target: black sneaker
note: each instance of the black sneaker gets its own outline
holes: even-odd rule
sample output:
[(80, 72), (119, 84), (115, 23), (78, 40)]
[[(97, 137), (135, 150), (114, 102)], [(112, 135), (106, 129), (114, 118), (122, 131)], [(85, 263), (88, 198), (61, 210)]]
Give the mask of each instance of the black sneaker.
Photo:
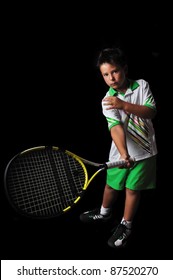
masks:
[(107, 215), (101, 215), (100, 213), (100, 209), (96, 209), (88, 211), (87, 211), (81, 214), (80, 216), (80, 220), (85, 223), (96, 223), (96, 224), (109, 221), (110, 220), (112, 216), (111, 214)]
[(131, 233), (131, 229), (128, 229), (125, 224), (125, 222), (120, 224), (119, 224), (115, 230), (112, 236), (110, 237), (108, 241), (108, 245), (113, 248), (118, 248), (125, 247)]

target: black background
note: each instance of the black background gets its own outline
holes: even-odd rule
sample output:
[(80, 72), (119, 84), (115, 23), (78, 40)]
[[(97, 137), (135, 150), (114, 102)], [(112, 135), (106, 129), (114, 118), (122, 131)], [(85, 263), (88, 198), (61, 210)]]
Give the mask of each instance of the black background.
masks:
[[(66, 8), (42, 5), (38, 6), (8, 7), (4, 10), (4, 58), (5, 62), (3, 72), (3, 100), (1, 108), (3, 112), (2, 133), (1, 168), (2, 172), (1, 201), (1, 237), (3, 245), (1, 249), (2, 259), (169, 259), (170, 240), (165, 241), (165, 227), (169, 221), (169, 199), (171, 192), (168, 177), (163, 171), (167, 157), (165, 147), (168, 139), (165, 135), (165, 120), (164, 115), (166, 111), (163, 100), (168, 92), (167, 79), (167, 63), (169, 59), (170, 26), (168, 20), (163, 21), (164, 10), (143, 5), (135, 9), (135, 5), (130, 7), (118, 7), (117, 5), (90, 7), (84, 4), (71, 6), (67, 3)], [(82, 224), (79, 220), (79, 213), (100, 206), (105, 182), (105, 174), (100, 175), (89, 187), (84, 199), (72, 210), (63, 216), (49, 220), (39, 221), (28, 220), (17, 215), (10, 207), (5, 197), (3, 183), (3, 173), (8, 162), (15, 154), (33, 146), (46, 145), (61, 146), (85, 158), (98, 162), (107, 161), (110, 144), (110, 137), (105, 120), (101, 111), (101, 101), (106, 92), (107, 88), (95, 67), (95, 61), (99, 51), (104, 47), (119, 46), (126, 51), (129, 62), (129, 77), (134, 79), (143, 78), (149, 82), (154, 96), (156, 100), (158, 112), (154, 122), (158, 146), (157, 187), (156, 191), (147, 194), (143, 194), (140, 207), (136, 217), (133, 237), (128, 247), (123, 250), (115, 250), (108, 247), (107, 243), (112, 225), (105, 227), (92, 227)], [(123, 193), (117, 205), (117, 219), (121, 218), (123, 207)]]

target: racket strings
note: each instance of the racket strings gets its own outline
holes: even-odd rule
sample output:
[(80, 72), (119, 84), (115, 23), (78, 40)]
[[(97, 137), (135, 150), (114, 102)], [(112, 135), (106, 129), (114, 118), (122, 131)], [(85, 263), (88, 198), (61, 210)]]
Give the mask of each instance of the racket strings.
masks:
[(49, 208), (49, 199), (51, 202), (51, 208), (53, 205), (53, 200), (50, 198), (56, 197), (54, 192), (56, 191), (55, 187), (55, 183), (51, 174), (51, 170), (48, 164), (48, 162), (44, 162), (44, 166), (42, 161), (42, 157), (40, 155), (39, 159), (34, 155), (29, 158), (30, 159), (24, 157), (15, 163), (15, 168), (11, 174), (9, 180), (11, 179), (11, 183), (9, 182), (9, 186), (11, 187), (10, 191), (10, 195), (13, 200), (18, 207), (25, 212), (29, 212), (33, 213), (41, 210), (42, 211)]
[(13, 202), (17, 208), (26, 213), (38, 216), (51, 216), (61, 212), (67, 207), (72, 204), (75, 199), (79, 196), (81, 192), (86, 180), (83, 168), (77, 160), (70, 156), (59, 151), (55, 151), (51, 150), (46, 152), (45, 151), (36, 151), (25, 155), (25, 154), (16, 159), (10, 167), (8, 171), (8, 191)]

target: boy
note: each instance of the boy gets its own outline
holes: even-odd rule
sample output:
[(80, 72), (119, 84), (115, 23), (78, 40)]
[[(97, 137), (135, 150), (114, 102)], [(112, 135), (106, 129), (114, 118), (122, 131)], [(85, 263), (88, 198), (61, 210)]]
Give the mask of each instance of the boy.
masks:
[[(104, 99), (102, 101), (103, 114), (106, 118), (109, 130), (112, 138), (112, 142), (109, 155), (109, 161), (115, 161), (121, 159), (126, 160), (126, 165), (122, 168), (113, 168), (107, 170), (106, 184), (105, 186), (101, 208), (85, 212), (80, 215), (81, 222), (105, 222), (111, 219), (112, 215), (111, 211), (114, 203), (116, 201), (119, 192), (125, 189), (125, 203), (123, 217), (112, 236), (108, 239), (108, 245), (114, 248), (125, 246), (131, 233), (133, 220), (139, 205), (140, 199), (140, 190), (155, 189), (156, 179), (156, 160), (157, 148), (155, 138), (155, 132), (153, 127), (152, 120), (156, 113), (156, 105), (151, 91), (148, 82), (142, 79), (134, 81), (127, 77), (128, 68), (125, 55), (121, 49), (117, 48), (108, 48), (101, 51), (98, 60), (97, 65), (105, 82), (109, 88)], [(136, 158), (133, 165), (130, 158)]]

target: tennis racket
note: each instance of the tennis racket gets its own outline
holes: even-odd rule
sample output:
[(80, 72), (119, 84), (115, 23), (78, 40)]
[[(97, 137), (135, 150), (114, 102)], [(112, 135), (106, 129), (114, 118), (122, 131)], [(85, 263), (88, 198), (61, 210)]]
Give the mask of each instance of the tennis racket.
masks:
[[(16, 211), (20, 214), (28, 217), (37, 218), (51, 218), (62, 214), (71, 209), (82, 197), (91, 181), (102, 171), (108, 168), (119, 167), (125, 164), (125, 160), (121, 160), (114, 162), (109, 162), (101, 164), (90, 161), (82, 158), (67, 150), (52, 146), (51, 147), (45, 146), (38, 146), (23, 151), (19, 153), (10, 160), (6, 167), (4, 175), (4, 181), (5, 191), (9, 202), (14, 209)], [(89, 179), (88, 170), (89, 165), (95, 168)]]

